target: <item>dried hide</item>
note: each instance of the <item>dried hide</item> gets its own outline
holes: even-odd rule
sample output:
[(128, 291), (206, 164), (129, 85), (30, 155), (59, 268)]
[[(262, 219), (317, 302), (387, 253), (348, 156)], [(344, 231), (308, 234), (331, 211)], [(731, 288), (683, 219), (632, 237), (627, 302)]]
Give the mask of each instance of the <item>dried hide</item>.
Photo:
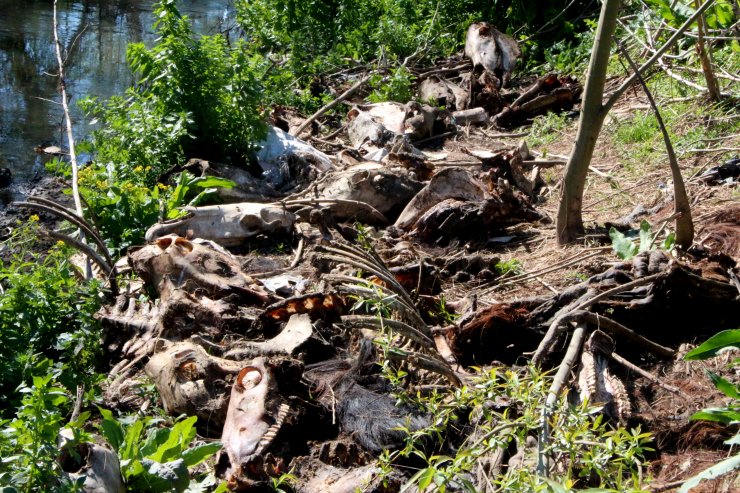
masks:
[(390, 170), (381, 164), (368, 162), (328, 175), (323, 179), (316, 182), (310, 190), (290, 197), (292, 199), (314, 200), (339, 199), (342, 203), (326, 203), (337, 220), (349, 220), (353, 219), (370, 224), (379, 224), (379, 219), (366, 208), (353, 205), (349, 201), (361, 202), (370, 206), (391, 220), (397, 215), (423, 186), (421, 183), (411, 178), (406, 170)]
[(419, 99), (422, 101), (434, 101), (438, 106), (442, 106), (451, 111), (458, 111), (467, 109), (470, 96), (469, 92), (457, 85), (449, 81), (435, 76), (431, 76), (423, 81), (419, 87)]
[(514, 364), (516, 359), (523, 353), (534, 350), (538, 341), (541, 336), (534, 330), (527, 328), (528, 313), (526, 309), (503, 303), (497, 303), (476, 313), (473, 317), (447, 333), (447, 338), (451, 348), (458, 361), (465, 366), (489, 364), (494, 361), (499, 361), (508, 364)]
[(239, 264), (233, 256), (224, 251), (171, 234), (160, 238), (151, 244), (129, 253), (129, 261), (136, 273), (148, 284), (154, 287), (161, 296), (165, 285), (163, 281), (167, 279), (172, 283), (172, 287), (216, 299), (221, 299), (233, 294), (237, 299), (247, 303), (267, 303), (273, 298), (252, 278), (243, 273)]
[(579, 101), (582, 91), (582, 86), (575, 80), (569, 76), (559, 77), (555, 74), (550, 74), (539, 79), (528, 88), (512, 103), (494, 117), (494, 123), (503, 127), (514, 126), (534, 117), (552, 111), (570, 110)]
[(599, 330), (595, 330), (588, 339), (581, 354), (581, 365), (578, 375), (578, 386), (580, 393), (579, 397), (582, 402), (587, 400), (590, 404), (603, 405), (605, 414), (616, 419), (620, 424), (624, 424), (631, 414), (631, 405), (629, 397), (622, 381), (610, 372), (606, 356), (613, 352), (615, 344), (611, 337)]
[(256, 155), (257, 161), (263, 171), (263, 175), (269, 183), (277, 189), (281, 189), (292, 183), (309, 183), (315, 179), (321, 174), (334, 169), (331, 159), (328, 155), (316, 149), (309, 144), (279, 128), (271, 127), (265, 139), (257, 144), (260, 148)]
[(233, 386), (221, 440), (223, 447), (217, 460), (217, 469), (227, 481), (231, 489), (246, 488), (263, 479), (260, 474), (265, 472), (250, 467), (250, 463), (259, 463), (258, 459), (270, 445), (280, 429), (289, 409), (288, 404), (284, 403), (277, 391), (277, 384), (271, 371), (267, 366), (265, 359), (260, 357), (253, 360), (250, 365), (243, 367), (239, 373)]
[(481, 66), (500, 81), (498, 87), (507, 87), (511, 76), (521, 52), (515, 40), (499, 31), (487, 22), (472, 23), (467, 32), (465, 47), (465, 55), (472, 60), (474, 67)]
[(472, 201), (482, 201), (486, 196), (484, 189), (468, 171), (458, 168), (446, 168), (434, 175), (431, 180), (408, 204), (396, 221), (395, 226), (402, 229), (408, 229), (414, 225), (424, 213), (432, 207), (447, 199), (454, 199)]
[(457, 198), (444, 198), (440, 196), (440, 201), (428, 208), (413, 224), (411, 234), (423, 242), (446, 242), (454, 238), (467, 239), (484, 239), (497, 230), (519, 223), (543, 219), (525, 195), (513, 188), (504, 180), (498, 180), (494, 188), (486, 193), (485, 198), (477, 200), (461, 200)]
[(184, 217), (156, 224), (148, 229), (145, 237), (147, 241), (152, 241), (160, 237), (171, 234), (176, 234), (183, 237), (211, 240), (222, 246), (237, 246), (258, 235), (285, 235), (291, 232), (296, 219), (294, 214), (279, 206), (273, 204), (243, 203), (197, 207), (185, 207), (186, 214)]
[(201, 429), (209, 436), (217, 436), (222, 431), (226, 416), (228, 400), (226, 376), (238, 373), (244, 367), (241, 363), (209, 355), (201, 346), (188, 342), (181, 342), (173, 344), (152, 356), (145, 367), (145, 372), (154, 382), (160, 394), (165, 411), (172, 415), (188, 414), (198, 416)]
[(348, 135), (353, 147), (358, 149), (363, 147), (367, 150), (382, 146), (395, 135), (403, 133), (403, 125), (406, 115), (406, 109), (403, 104), (392, 102), (383, 102), (378, 104), (358, 106), (353, 108), (348, 114)]

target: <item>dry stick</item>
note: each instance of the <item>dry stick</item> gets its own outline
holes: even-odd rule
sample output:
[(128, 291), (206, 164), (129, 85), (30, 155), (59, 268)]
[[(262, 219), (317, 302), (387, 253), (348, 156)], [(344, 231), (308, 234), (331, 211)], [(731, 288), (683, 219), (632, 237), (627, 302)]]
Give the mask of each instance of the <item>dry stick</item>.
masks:
[(691, 216), (691, 207), (673, 146), (659, 110), (647, 85), (638, 68), (618, 39), (614, 38), (616, 43), (640, 82), (651, 106), (663, 136), (673, 180), (674, 190), (674, 213), (682, 213), (676, 220), (676, 244), (685, 249), (689, 248), (693, 242), (694, 236), (694, 228)]
[[(115, 267), (109, 267), (106, 263), (105, 259), (100, 256), (94, 249), (82, 241), (82, 239), (78, 240), (68, 235), (54, 231), (46, 231), (45, 233), (52, 238), (63, 242), (79, 250), (83, 253), (88, 265), (88, 270), (91, 270), (90, 261), (94, 261), (104, 273), (110, 285), (111, 291), (114, 295), (118, 295), (118, 290)], [(79, 236), (83, 236), (82, 231)]]
[(302, 131), (309, 126), (312, 122), (350, 96), (362, 86), (370, 77), (368, 74), (358, 81), (351, 87), (335, 99), (318, 110), (299, 126), (292, 134), (295, 136), (299, 136)]
[[(70, 160), (72, 171), (72, 193), (74, 201), (76, 213), (81, 219), (83, 216), (83, 212), (78, 185), (78, 168), (70, 115), (67, 100), (66, 83), (64, 75), (64, 64), (61, 53), (61, 45), (58, 35), (57, 6), (57, 0), (54, 0), (53, 9), (53, 30), (55, 46), (55, 50), (59, 71), (59, 86), (61, 93), (61, 103), (63, 110), (65, 120)], [(86, 279), (92, 278), (92, 270), (90, 260), (86, 258)], [(81, 242), (84, 243), (85, 236), (81, 229), (79, 232)]]
[(549, 459), (545, 453), (550, 437), (550, 429), (549, 420), (551, 412), (576, 360), (580, 353), (586, 330), (584, 326), (579, 326), (574, 329), (571, 341), (557, 373), (554, 378), (549, 391), (542, 414), (538, 445), (538, 458), (537, 473), (547, 478), (549, 470)]
[(611, 319), (595, 313), (586, 311), (582, 311), (577, 314), (577, 319), (597, 326), (601, 329), (614, 335), (618, 335), (634, 342), (652, 353), (671, 360), (675, 355), (675, 351), (656, 343), (621, 324)]
[(679, 388), (661, 382), (659, 378), (637, 366), (616, 353), (613, 352), (606, 355), (611, 359), (628, 369), (642, 376), (670, 392), (677, 394), (683, 394)]
[(301, 235), (298, 246), (296, 250), (294, 259), (290, 265), (289, 269), (292, 269), (296, 268), (302, 259), (303, 254), (305, 246), (305, 238)]
[(57, 216), (75, 225), (91, 238), (95, 244), (99, 247), (109, 266), (109, 270), (115, 265), (103, 241), (86, 221), (62, 206), (50, 200), (44, 199), (37, 197), (28, 197), (29, 202), (14, 202), (14, 206), (26, 207), (32, 209), (49, 213)]
[[(603, 251), (597, 251), (581, 257), (581, 252), (551, 267), (539, 270), (513, 277), (500, 284), (496, 284), (485, 291), (481, 294), (488, 294), (496, 289), (533, 279), (535, 279), (540, 276), (565, 268), (601, 254)], [(608, 248), (604, 248), (605, 251)]]

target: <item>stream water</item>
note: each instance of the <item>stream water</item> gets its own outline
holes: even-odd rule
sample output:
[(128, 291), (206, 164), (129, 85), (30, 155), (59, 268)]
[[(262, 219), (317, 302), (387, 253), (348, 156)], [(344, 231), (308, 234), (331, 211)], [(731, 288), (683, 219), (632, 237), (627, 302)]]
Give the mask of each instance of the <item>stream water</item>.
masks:
[[(19, 197), (24, 184), (37, 178), (44, 173), (43, 164), (46, 158), (34, 150), (37, 146), (56, 145), (66, 149), (66, 138), (63, 133), (63, 117), (57, 79), (50, 75), (58, 71), (53, 41), (53, 15), (52, 2), (48, 0), (0, 0), (0, 167), (8, 167), (13, 174), (13, 184), (5, 193), (2, 202)], [(70, 106), (76, 140), (82, 138), (90, 131), (74, 102), (87, 94), (103, 98), (123, 91), (133, 81), (125, 59), (127, 43), (143, 41), (149, 44), (156, 38), (152, 30), (154, 0), (60, 0), (58, 4), (59, 39), (68, 52), (66, 71), (67, 90), (72, 99)], [(232, 22), (233, 7), (230, 0), (185, 0), (179, 3), (181, 12), (190, 18), (196, 32), (211, 33)]]

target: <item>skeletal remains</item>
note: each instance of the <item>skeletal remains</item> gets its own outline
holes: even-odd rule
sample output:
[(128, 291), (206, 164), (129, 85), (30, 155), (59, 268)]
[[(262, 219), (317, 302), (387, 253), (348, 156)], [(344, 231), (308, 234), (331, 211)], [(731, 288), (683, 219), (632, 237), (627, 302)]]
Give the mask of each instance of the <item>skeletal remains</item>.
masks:
[[(478, 308), (475, 295), (456, 301), (464, 315), (448, 326), (431, 329), (423, 303), (440, 293), (441, 276), (461, 285), (495, 281), (498, 258), (467, 254), (461, 249), (441, 263), (425, 258), (423, 246), (488, 239), (494, 231), (516, 223), (543, 219), (532, 205), (540, 183), (522, 148), (498, 150), (465, 149), (474, 166), (438, 168), (413, 142), (435, 136), (435, 128), (449, 115), (417, 102), (355, 106), (348, 114), (348, 136), (353, 146), (332, 159), (282, 131), (272, 129), (260, 155), (272, 203), (247, 202), (184, 208), (184, 217), (154, 225), (146, 234), (147, 245), (130, 249), (126, 261), (145, 286), (133, 283), (97, 314), (106, 330), (105, 343), (121, 359), (111, 370), (106, 395), (131, 410), (145, 404), (133, 391), (145, 375), (155, 383), (166, 412), (198, 416), (199, 432), (224, 444), (217, 460), (217, 473), (234, 490), (258, 489), (293, 466), (305, 479), (297, 491), (353, 492), (359, 480), (381, 491), (376, 465), (364, 462), (382, 450), (402, 446), (406, 430), (415, 431), (430, 425), (430, 417), (410, 406), (397, 406), (388, 383), (381, 377), (377, 362), (407, 376), (403, 389), (417, 394), (433, 389), (449, 390), (467, 381), (459, 365), (485, 364), (495, 360), (514, 365), (524, 353), (533, 353), (537, 365), (560, 356), (556, 342), (576, 323), (592, 332), (581, 355), (576, 383), (580, 399), (604, 404), (605, 412), (619, 422), (629, 419), (630, 407), (625, 388), (611, 365), (622, 338), (661, 358), (671, 358), (674, 351), (624, 326), (635, 318), (657, 319), (649, 305), (654, 301), (690, 306), (681, 292), (711, 293), (714, 301), (737, 307), (736, 289), (681, 268), (660, 252), (647, 252), (546, 299), (521, 300)], [(499, 124), (517, 122), (547, 108), (568, 108), (581, 92), (572, 80), (551, 75), (540, 79), (505, 108), (501, 95), (520, 55), (517, 43), (487, 23), (474, 23), (467, 32), (465, 52), (476, 68), (467, 77), (468, 89), (436, 76), (425, 79), (420, 92), (461, 111), (473, 106), (459, 121), (483, 121), (494, 105)], [(262, 275), (249, 270), (256, 255), (241, 257), (223, 248), (251, 246), (258, 239), (301, 240), (293, 263)], [(100, 251), (95, 261), (114, 284), (116, 268), (93, 229), (60, 206), (30, 199), (24, 206), (56, 214), (82, 228)], [(509, 454), (508, 467), (528, 467), (541, 441), (521, 436), (517, 454)], [(102, 447), (88, 452), (90, 475), (121, 476), (115, 462), (101, 467), (110, 451)], [(351, 243), (359, 232), (337, 221), (388, 227), (382, 236), (367, 227), (361, 240), (376, 245), (378, 251)], [(498, 468), (507, 462), (504, 450), (485, 459)], [(324, 441), (318, 457), (305, 449), (308, 441)], [(603, 293), (622, 288), (617, 299), (598, 300)], [(262, 185), (246, 178), (240, 181), (248, 192)], [(122, 489), (115, 481), (106, 486), (113, 492)], [(291, 150), (291, 157), (279, 153), (281, 145)], [(477, 105), (486, 98), (491, 107)]]

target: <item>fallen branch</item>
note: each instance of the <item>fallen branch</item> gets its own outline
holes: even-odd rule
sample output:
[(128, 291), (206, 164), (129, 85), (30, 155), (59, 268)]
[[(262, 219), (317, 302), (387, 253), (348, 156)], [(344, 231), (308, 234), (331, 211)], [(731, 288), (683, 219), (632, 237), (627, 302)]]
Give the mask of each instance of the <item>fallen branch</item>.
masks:
[(541, 423), (538, 444), (538, 456), (537, 473), (542, 476), (547, 477), (549, 472), (549, 458), (545, 451), (548, 447), (550, 439), (550, 416), (560, 393), (570, 375), (571, 370), (580, 353), (586, 331), (584, 326), (577, 326), (573, 332), (572, 338), (567, 351), (555, 376), (551, 385), (542, 413)]
[(358, 81), (351, 87), (331, 102), (325, 105), (313, 114), (291, 133), (292, 135), (297, 136), (319, 117), (346, 99), (359, 89), (363, 84), (369, 80), (370, 76), (366, 75)]

